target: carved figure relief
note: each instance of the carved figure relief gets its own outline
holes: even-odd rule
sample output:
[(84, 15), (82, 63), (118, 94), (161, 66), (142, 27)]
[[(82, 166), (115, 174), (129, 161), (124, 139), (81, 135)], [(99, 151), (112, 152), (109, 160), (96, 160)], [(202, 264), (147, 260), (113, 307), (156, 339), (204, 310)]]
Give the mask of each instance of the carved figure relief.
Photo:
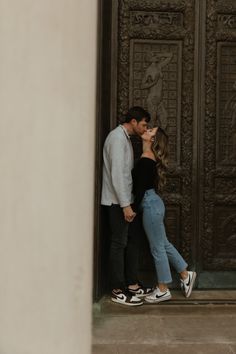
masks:
[(149, 40), (136, 39), (131, 41), (130, 54), (129, 103), (129, 105), (139, 105), (144, 107), (151, 113), (151, 120), (150, 125), (158, 125), (167, 130), (170, 138), (170, 161), (176, 163), (180, 159), (178, 147), (180, 143), (180, 135), (178, 127), (181, 120), (181, 89), (182, 75), (181, 73), (182, 45), (181, 41)]
[(157, 125), (166, 130), (168, 123), (168, 114), (165, 106), (163, 100), (163, 81), (164, 75), (162, 70), (165, 66), (169, 64), (174, 54), (169, 52), (164, 53), (152, 52), (147, 54), (147, 57), (150, 57), (151, 64), (147, 68), (142, 79), (141, 89), (148, 89), (148, 94), (146, 99), (147, 103), (148, 110), (151, 115), (151, 126)]

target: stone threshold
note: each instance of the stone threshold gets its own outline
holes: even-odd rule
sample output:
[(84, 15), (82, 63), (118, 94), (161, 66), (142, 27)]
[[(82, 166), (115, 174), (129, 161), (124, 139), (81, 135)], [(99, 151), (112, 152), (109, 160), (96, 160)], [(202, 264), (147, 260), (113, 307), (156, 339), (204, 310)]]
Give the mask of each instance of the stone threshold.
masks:
[(163, 312), (177, 315), (180, 310), (183, 315), (184, 312), (188, 313), (188, 308), (191, 307), (191, 311), (195, 311), (198, 313), (204, 312), (206, 308), (216, 314), (218, 312), (231, 313), (231, 311), (236, 312), (236, 290), (194, 290), (192, 293), (190, 298), (186, 299), (180, 291), (176, 290), (171, 291), (172, 299), (168, 301), (157, 304), (144, 303), (144, 305), (136, 307), (131, 307), (113, 303), (108, 295), (104, 296), (99, 302), (93, 304), (93, 311), (94, 317), (102, 315), (119, 315), (130, 313), (148, 314), (150, 312), (161, 313)]
[(193, 291), (190, 298), (185, 298), (180, 290), (175, 290), (171, 291), (172, 296), (172, 300), (168, 302), (171, 304), (191, 305), (196, 304), (218, 304), (216, 303), (225, 304), (236, 304), (236, 290), (193, 290)]

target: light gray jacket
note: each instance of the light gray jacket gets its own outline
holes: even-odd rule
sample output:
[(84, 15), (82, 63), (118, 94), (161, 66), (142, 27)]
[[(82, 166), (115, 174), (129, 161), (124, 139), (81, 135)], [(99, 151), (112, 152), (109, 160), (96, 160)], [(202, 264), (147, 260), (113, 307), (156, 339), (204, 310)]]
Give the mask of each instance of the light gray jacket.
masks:
[(131, 170), (132, 170), (134, 161), (132, 144), (129, 136), (125, 128), (121, 125), (120, 125), (110, 132), (106, 139), (103, 150), (103, 169), (102, 192), (101, 204), (104, 205), (109, 206), (113, 204), (118, 204), (122, 207), (129, 206), (133, 202), (132, 189), (132, 179)]

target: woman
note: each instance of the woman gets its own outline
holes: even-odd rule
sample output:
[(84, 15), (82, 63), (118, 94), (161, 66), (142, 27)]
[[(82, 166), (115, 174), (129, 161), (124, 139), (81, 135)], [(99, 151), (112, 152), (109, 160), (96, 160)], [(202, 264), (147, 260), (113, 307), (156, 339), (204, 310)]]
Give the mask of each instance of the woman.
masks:
[(152, 293), (145, 298), (146, 302), (157, 303), (171, 299), (171, 294), (167, 286), (172, 280), (169, 263), (170, 262), (175, 269), (180, 275), (181, 287), (186, 297), (190, 297), (197, 273), (191, 271), (187, 271), (187, 264), (179, 253), (171, 243), (167, 239), (163, 220), (164, 220), (165, 207), (163, 202), (158, 193), (165, 184), (166, 179), (165, 174), (167, 166), (168, 142), (168, 137), (164, 131), (160, 128), (155, 127), (149, 130), (142, 135), (143, 147), (143, 152), (140, 159), (137, 163), (133, 170), (133, 180), (135, 200), (134, 205), (134, 210), (143, 212), (143, 225), (149, 242), (152, 255), (154, 259), (155, 266), (158, 280), (158, 284)]

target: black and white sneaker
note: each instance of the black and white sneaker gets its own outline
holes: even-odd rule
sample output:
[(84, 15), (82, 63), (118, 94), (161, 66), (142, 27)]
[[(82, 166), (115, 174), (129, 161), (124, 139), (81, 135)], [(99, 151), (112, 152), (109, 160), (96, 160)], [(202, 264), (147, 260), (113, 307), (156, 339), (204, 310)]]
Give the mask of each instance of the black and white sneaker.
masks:
[(145, 297), (145, 301), (149, 302), (150, 303), (158, 303), (164, 301), (170, 300), (171, 298), (171, 294), (168, 288), (165, 292), (161, 292), (159, 288), (157, 287), (151, 294)]
[(111, 300), (114, 302), (128, 306), (138, 306), (143, 304), (143, 301), (137, 297), (127, 291), (120, 291), (122, 290), (117, 291), (117, 292), (113, 290), (112, 293)]
[(188, 271), (188, 278), (184, 280), (181, 279), (181, 288), (186, 298), (188, 298), (191, 294), (194, 284), (196, 277), (196, 272), (192, 271)]
[(153, 292), (153, 288), (144, 287), (143, 285), (139, 284), (138, 288), (134, 290), (135, 289), (132, 289), (128, 288), (129, 292), (139, 298), (143, 298), (147, 296), (148, 295), (149, 295)]

